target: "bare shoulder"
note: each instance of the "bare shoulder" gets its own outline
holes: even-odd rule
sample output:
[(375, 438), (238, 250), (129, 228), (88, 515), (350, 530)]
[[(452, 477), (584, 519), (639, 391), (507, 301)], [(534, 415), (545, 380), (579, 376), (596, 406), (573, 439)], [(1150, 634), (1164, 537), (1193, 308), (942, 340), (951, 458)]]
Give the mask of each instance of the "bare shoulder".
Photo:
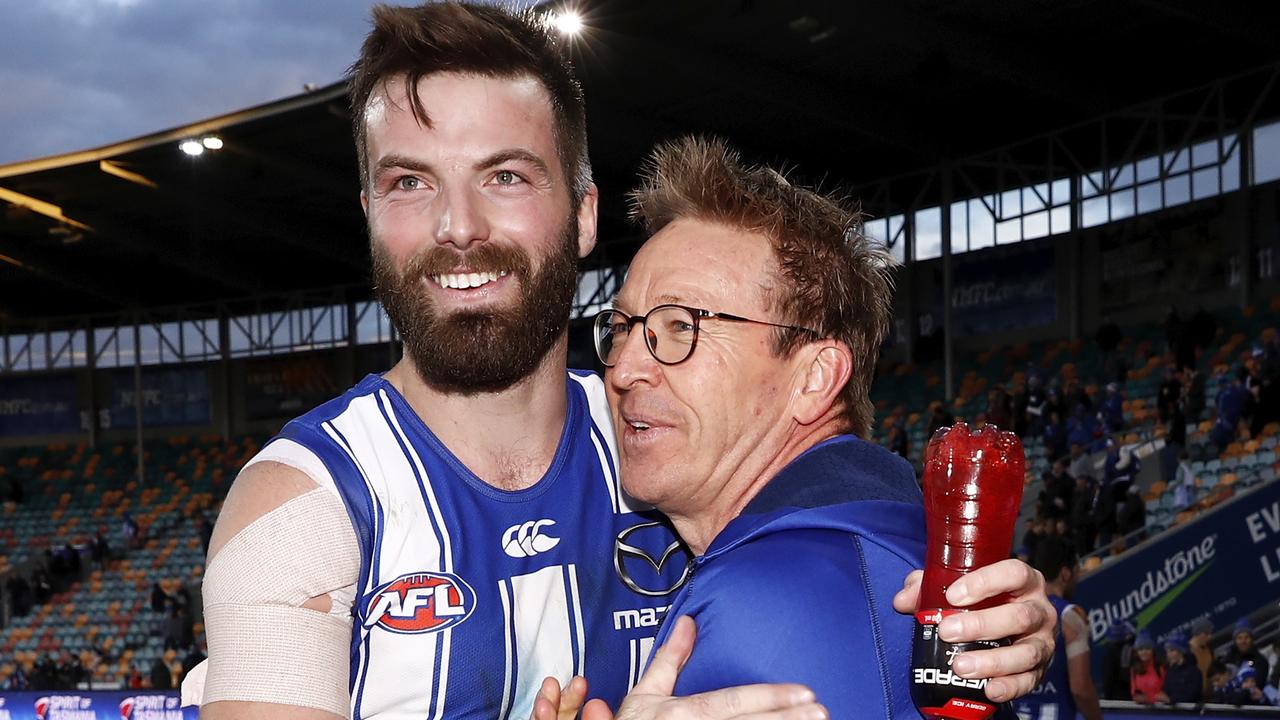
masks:
[(215, 525), (209, 547), (209, 558), (213, 558), (226, 543), (244, 528), (259, 518), (293, 499), (318, 488), (317, 482), (304, 472), (292, 466), (272, 461), (262, 461), (250, 465), (240, 472), (229, 491)]

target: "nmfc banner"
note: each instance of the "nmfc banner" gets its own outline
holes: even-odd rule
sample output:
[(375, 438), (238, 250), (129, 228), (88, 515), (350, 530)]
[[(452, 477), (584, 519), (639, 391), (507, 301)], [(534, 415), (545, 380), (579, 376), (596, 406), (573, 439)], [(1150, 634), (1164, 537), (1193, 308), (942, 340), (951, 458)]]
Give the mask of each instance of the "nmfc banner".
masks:
[(104, 427), (132, 427), (136, 421), (136, 408), (140, 400), (143, 413), (142, 423), (148, 427), (175, 427), (207, 424), (210, 419), (210, 396), (206, 369), (202, 367), (175, 367), (171, 368), (144, 368), (141, 377), (141, 394), (139, 394), (133, 370), (119, 370), (110, 374), (109, 426), (104, 422)]
[(1056, 318), (1056, 278), (1053, 246), (1032, 250), (1005, 251), (1000, 249), (958, 256), (955, 261), (955, 270), (952, 294), (952, 318), (957, 326), (957, 335), (971, 336), (1002, 332), (1015, 329), (1053, 324)]
[(83, 691), (79, 692), (0, 692), (0, 720), (195, 720), (198, 716), (198, 707), (181, 708), (179, 692), (113, 691)]
[(1280, 593), (1280, 482), (1274, 481), (1235, 498), (1194, 521), (1171, 532), (1120, 561), (1104, 566), (1081, 579), (1073, 600), (1087, 611), (1093, 643), (1100, 643), (1113, 623), (1127, 621), (1151, 634), (1158, 641), (1177, 629), (1188, 633), (1192, 621), (1205, 616), (1218, 628), (1231, 626), (1236, 620), (1275, 600)]
[(0, 379), (0, 437), (67, 434), (78, 432), (80, 428), (80, 418), (76, 398), (77, 391), (75, 377), (70, 375), (44, 377), (31, 376)]

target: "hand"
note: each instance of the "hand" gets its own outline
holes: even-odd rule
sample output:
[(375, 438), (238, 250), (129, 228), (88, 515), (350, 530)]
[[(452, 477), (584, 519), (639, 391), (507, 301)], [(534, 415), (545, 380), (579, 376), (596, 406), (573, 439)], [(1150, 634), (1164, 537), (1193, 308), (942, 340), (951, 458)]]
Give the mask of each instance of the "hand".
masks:
[(584, 709), (582, 720), (729, 720), (736, 717), (745, 720), (827, 720), (828, 714), (807, 687), (791, 684), (761, 684), (727, 688), (686, 697), (672, 697), (677, 676), (691, 653), (696, 633), (693, 620), (681, 615), (666, 643), (659, 648), (645, 673), (624, 700), (616, 717), (602, 700), (592, 699)]
[(580, 676), (574, 676), (563, 690), (555, 677), (546, 677), (536, 698), (530, 720), (574, 720), (586, 699), (588, 684), (586, 679)]
[[(1055, 646), (1054, 635), (1058, 615), (1045, 594), (1043, 575), (1020, 560), (1005, 560), (964, 575), (948, 588), (946, 598), (954, 607), (965, 607), (990, 598), (1006, 596), (1010, 601), (996, 607), (951, 615), (943, 620), (938, 629), (940, 639), (953, 643), (1010, 638), (1014, 641), (1007, 647), (965, 652), (955, 657), (951, 670), (966, 678), (989, 678), (985, 693), (994, 702), (1004, 702), (1026, 694), (1035, 688), (1052, 658)], [(913, 615), (917, 608), (922, 572), (917, 570), (908, 575), (901, 590), (894, 597), (894, 609), (901, 613)]]

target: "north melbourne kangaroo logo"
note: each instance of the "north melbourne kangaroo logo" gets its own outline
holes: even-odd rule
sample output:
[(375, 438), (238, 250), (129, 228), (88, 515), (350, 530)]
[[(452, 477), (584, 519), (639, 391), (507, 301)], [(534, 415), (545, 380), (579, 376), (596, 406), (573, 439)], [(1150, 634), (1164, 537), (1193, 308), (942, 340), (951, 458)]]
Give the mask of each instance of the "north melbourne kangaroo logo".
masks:
[(543, 529), (556, 525), (555, 520), (541, 519), (511, 526), (502, 534), (502, 546), (505, 553), (514, 558), (527, 558), (552, 549), (558, 545), (560, 538), (542, 534)]

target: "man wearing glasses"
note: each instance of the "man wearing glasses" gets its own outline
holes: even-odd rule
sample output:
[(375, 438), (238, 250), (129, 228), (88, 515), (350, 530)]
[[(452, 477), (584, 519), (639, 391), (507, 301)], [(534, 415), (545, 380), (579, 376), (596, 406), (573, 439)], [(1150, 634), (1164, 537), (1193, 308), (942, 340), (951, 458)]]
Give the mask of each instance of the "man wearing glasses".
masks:
[[(691, 578), (672, 602), (670, 616), (691, 615), (700, 635), (675, 687), (678, 695), (783, 679), (806, 684), (835, 718), (868, 717), (919, 718), (910, 696), (911, 618), (890, 609), (912, 610), (897, 581), (921, 563), (925, 538), (921, 497), (911, 468), (904, 460), (866, 441), (873, 415), (869, 392), (879, 348), (891, 318), (892, 260), (857, 232), (857, 215), (763, 167), (747, 167), (720, 141), (686, 139), (658, 148), (633, 199), (635, 213), (652, 235), (634, 259), (613, 307), (596, 317), (595, 340), (615, 427), (624, 488), (634, 497), (662, 509), (696, 557)], [(1050, 650), (1040, 639), (1027, 638), (1003, 650), (957, 655), (952, 669), (965, 677), (985, 677), (978, 665), (996, 656), (1033, 666)], [(1005, 609), (951, 617), (957, 627), (942, 626), (943, 639), (980, 626), (986, 640), (1022, 632)], [(990, 681), (987, 696), (1001, 702), (1031, 689), (1032, 674)], [(992, 589), (961, 580), (948, 593), (957, 602)], [(1029, 616), (1040, 612), (1039, 596), (1011, 586), (1028, 600)], [(1015, 560), (1003, 567), (1012, 575), (1026, 570)], [(673, 622), (659, 632), (658, 643), (670, 636)]]

